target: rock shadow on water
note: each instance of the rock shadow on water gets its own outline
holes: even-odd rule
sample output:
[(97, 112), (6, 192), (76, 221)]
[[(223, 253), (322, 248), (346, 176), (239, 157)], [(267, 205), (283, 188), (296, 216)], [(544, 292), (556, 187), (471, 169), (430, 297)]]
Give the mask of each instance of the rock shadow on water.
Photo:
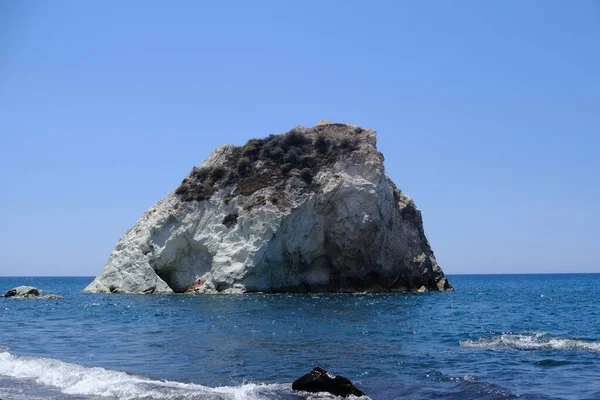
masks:
[(545, 359), (534, 362), (534, 365), (539, 367), (546, 368), (552, 368), (566, 366), (576, 364), (576, 363), (567, 360)]
[(425, 376), (429, 382), (423, 389), (419, 391), (419, 398), (432, 398), (455, 399), (459, 400), (466, 399), (491, 400), (510, 399), (520, 398), (527, 399), (527, 396), (516, 395), (500, 385), (493, 383), (483, 381), (472, 375), (468, 375), (456, 377), (446, 375), (441, 372), (436, 370), (432, 370)]

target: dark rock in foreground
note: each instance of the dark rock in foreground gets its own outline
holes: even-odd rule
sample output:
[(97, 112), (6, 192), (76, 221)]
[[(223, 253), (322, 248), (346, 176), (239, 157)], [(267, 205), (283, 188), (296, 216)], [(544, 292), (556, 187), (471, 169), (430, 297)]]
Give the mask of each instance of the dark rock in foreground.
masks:
[(316, 366), (312, 371), (293, 382), (292, 389), (297, 391), (314, 392), (325, 392), (333, 394), (337, 396), (347, 397), (351, 395), (358, 396), (364, 396), (365, 394), (353, 385), (349, 379), (338, 375), (334, 375), (328, 372), (324, 369), (318, 366)]

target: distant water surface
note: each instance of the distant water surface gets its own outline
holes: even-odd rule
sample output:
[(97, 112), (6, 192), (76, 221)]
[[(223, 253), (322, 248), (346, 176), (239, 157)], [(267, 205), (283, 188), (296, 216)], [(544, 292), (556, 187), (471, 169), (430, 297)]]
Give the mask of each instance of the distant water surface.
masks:
[(93, 278), (24, 277), (0, 277), (0, 292), (19, 285), (30, 285), (65, 296), (60, 300), (0, 299), (0, 399), (313, 399), (334, 397), (320, 395), (305, 396), (291, 392), (291, 382), (318, 364), (335, 373), (346, 376), (373, 399), (600, 399), (600, 274), (567, 274), (563, 275), (465, 275), (448, 277), (456, 289), (453, 293), (348, 295), (272, 295), (258, 294), (211, 296), (157, 295), (105, 295), (80, 293)]

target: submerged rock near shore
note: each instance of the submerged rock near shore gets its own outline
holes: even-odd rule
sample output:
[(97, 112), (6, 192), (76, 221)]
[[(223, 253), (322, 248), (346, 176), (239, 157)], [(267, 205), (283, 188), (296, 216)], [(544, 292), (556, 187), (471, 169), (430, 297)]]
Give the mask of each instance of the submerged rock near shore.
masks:
[(360, 390), (348, 379), (342, 376), (336, 375), (329, 372), (319, 366), (316, 366), (308, 373), (293, 382), (292, 389), (296, 391), (312, 392), (313, 393), (324, 392), (332, 394), (336, 396), (345, 397), (354, 396), (359, 398), (366, 395)]
[(86, 288), (85, 292), (120, 293), (174, 293), (313, 292), (360, 292), (415, 291), (423, 286), (429, 291), (452, 290), (437, 262), (424, 233), (421, 215), (411, 198), (398, 189), (384, 171), (383, 155), (377, 151), (375, 131), (347, 124), (336, 124), (323, 121), (313, 128), (297, 127), (286, 133), (248, 141), (244, 146), (223, 145), (215, 149), (209, 158), (191, 171), (178, 188), (143, 214), (139, 221), (119, 240), (101, 274)]

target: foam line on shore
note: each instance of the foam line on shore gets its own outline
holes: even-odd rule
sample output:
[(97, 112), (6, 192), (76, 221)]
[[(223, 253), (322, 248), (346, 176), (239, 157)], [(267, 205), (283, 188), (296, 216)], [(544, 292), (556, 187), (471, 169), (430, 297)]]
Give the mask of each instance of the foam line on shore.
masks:
[(14, 355), (8, 352), (0, 352), (0, 375), (11, 378), (31, 380), (38, 384), (56, 388), (67, 395), (90, 396), (100, 396), (125, 400), (146, 399), (234, 400), (248, 399), (257, 400), (282, 398), (297, 399), (302, 398), (293, 393), (289, 384), (269, 384), (249, 383), (235, 387), (219, 387), (213, 388), (196, 384), (156, 380), (113, 370), (97, 367), (89, 367), (53, 359)]

